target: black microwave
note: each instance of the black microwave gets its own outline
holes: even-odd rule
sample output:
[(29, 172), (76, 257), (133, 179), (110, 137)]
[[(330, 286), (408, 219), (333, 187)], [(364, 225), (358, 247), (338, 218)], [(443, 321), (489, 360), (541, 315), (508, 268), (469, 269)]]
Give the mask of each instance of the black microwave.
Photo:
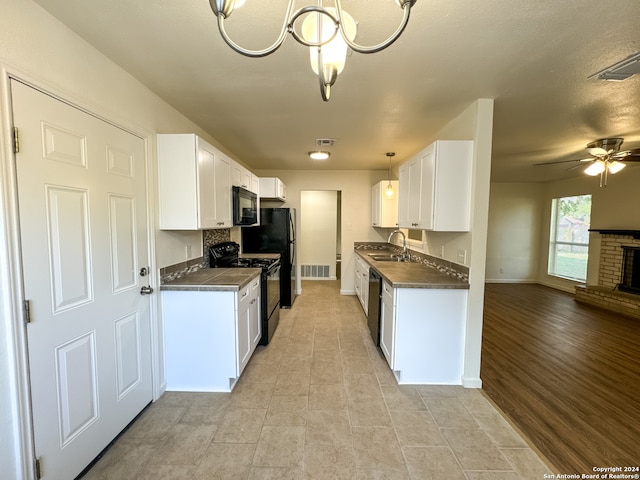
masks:
[(232, 188), (233, 212), (233, 225), (256, 225), (258, 221), (257, 195), (249, 190), (234, 185)]

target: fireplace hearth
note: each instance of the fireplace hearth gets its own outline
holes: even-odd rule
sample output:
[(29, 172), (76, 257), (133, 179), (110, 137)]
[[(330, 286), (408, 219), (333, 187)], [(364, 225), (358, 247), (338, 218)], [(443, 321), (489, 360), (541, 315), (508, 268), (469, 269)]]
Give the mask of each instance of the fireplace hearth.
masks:
[(598, 280), (597, 285), (576, 285), (576, 301), (588, 304), (640, 319), (640, 230), (593, 230), (600, 234), (601, 243), (600, 248)]

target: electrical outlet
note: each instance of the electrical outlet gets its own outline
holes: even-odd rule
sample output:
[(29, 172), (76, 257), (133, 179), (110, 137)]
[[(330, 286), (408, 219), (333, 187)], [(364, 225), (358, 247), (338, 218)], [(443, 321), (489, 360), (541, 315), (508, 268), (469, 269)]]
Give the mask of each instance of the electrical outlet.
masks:
[(440, 254), (441, 258), (444, 258), (445, 256), (445, 247), (443, 244), (441, 247), (441, 250)]
[(458, 249), (458, 262), (462, 264), (466, 264), (467, 255), (467, 251), (464, 249)]
[(189, 243), (189, 245), (186, 245), (185, 250), (186, 258), (187, 260), (191, 258), (192, 252), (192, 247)]
[(504, 273), (504, 269), (501, 267), (499, 271), (500, 271), (501, 275), (502, 274)]

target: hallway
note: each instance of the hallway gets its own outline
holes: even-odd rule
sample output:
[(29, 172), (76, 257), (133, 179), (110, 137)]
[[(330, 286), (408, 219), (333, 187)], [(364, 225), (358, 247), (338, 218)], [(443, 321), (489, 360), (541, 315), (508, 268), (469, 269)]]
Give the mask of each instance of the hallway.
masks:
[(551, 472), (479, 391), (455, 386), (398, 386), (385, 361), (370, 339), (364, 314), (355, 296), (340, 296), (338, 281), (303, 281), (303, 295), (298, 297), (291, 310), (281, 310), (281, 321), (272, 344), (257, 349), (233, 394), (167, 392), (140, 417), (113, 445), (84, 478), (88, 480), (116, 480), (293, 479), (360, 479), (421, 480), (435, 479), (498, 480), (539, 479)]

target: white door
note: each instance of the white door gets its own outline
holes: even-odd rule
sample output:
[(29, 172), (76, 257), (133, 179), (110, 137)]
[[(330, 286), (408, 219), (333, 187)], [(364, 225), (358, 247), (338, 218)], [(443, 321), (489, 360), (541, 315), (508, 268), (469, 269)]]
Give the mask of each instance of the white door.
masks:
[(25, 299), (29, 301), (32, 321), (27, 326), (35, 453), (40, 458), (43, 479), (73, 479), (152, 399), (149, 297), (139, 292), (149, 277), (140, 277), (140, 268), (148, 266), (144, 140), (16, 81), (11, 81), (14, 123), (19, 131), (19, 152), (16, 156)]

